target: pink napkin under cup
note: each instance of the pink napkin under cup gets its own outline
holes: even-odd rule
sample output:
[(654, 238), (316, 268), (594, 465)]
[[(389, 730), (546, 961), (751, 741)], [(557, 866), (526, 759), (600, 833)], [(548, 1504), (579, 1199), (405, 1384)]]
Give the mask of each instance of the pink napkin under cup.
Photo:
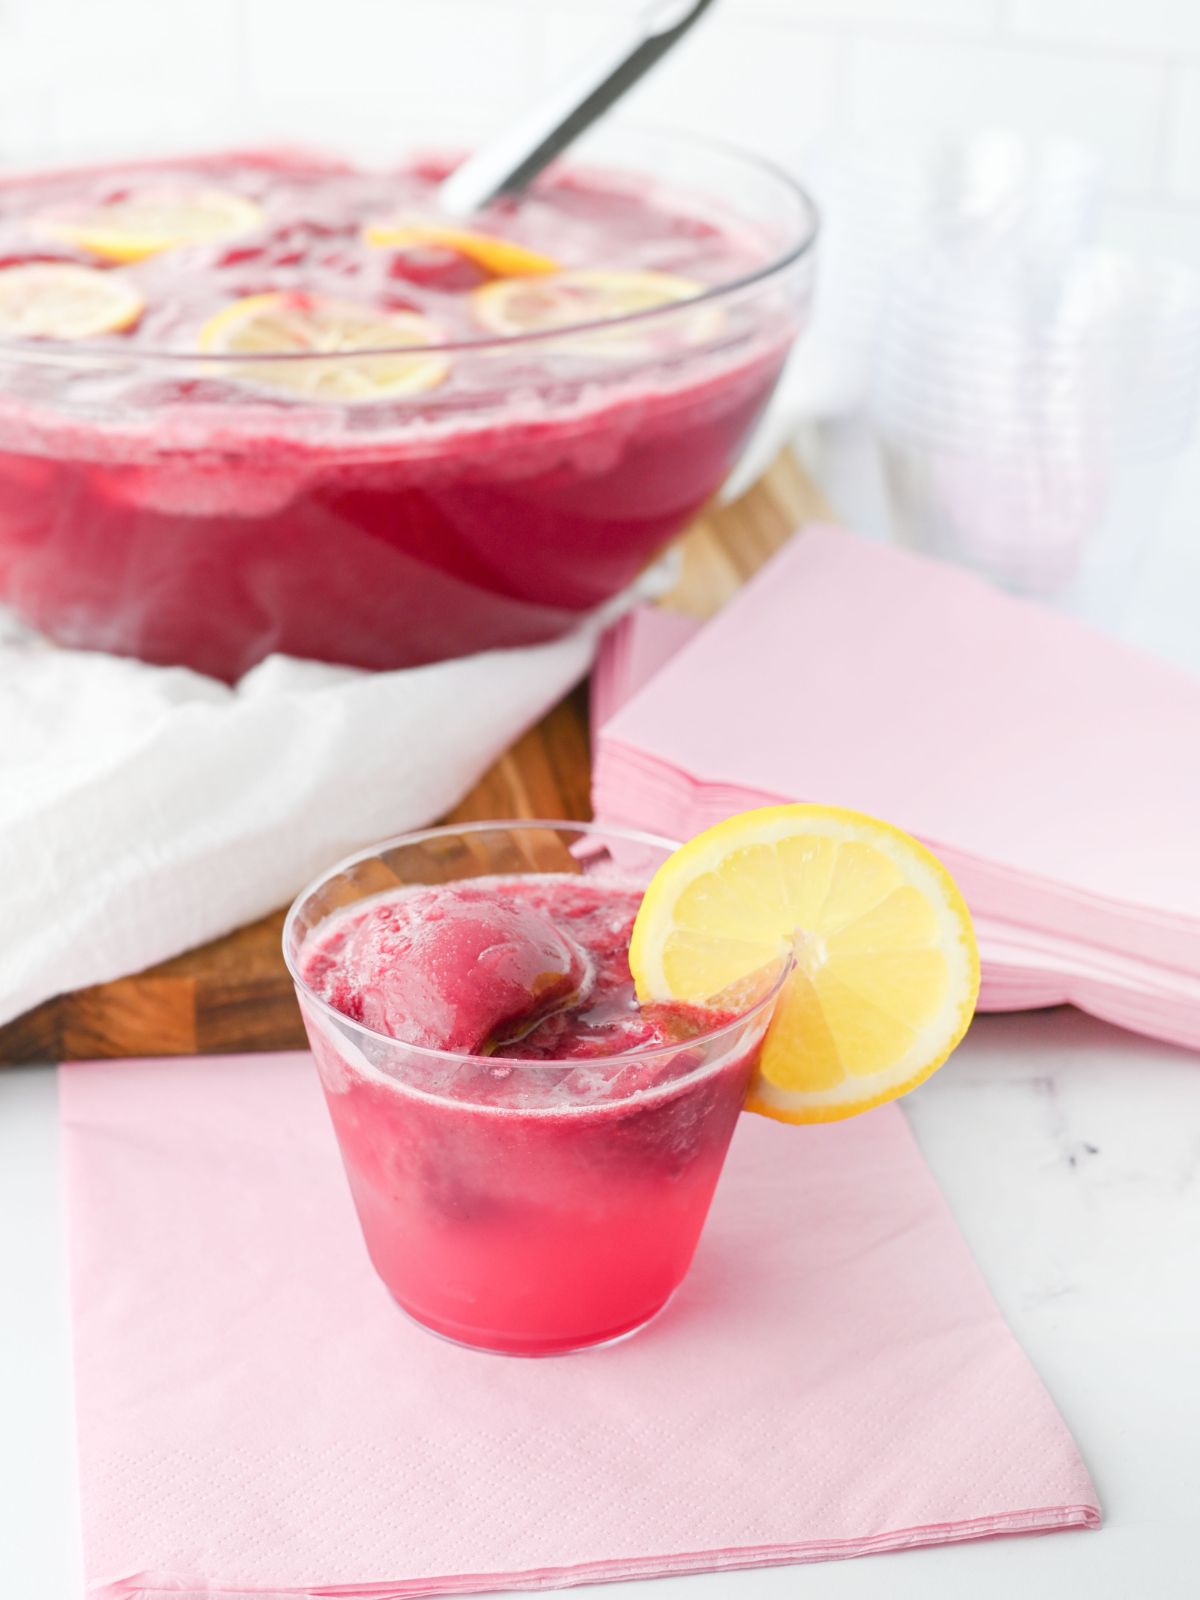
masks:
[(86, 1573), (91, 1596), (402, 1596), (532, 1587), (825, 1559), (996, 1535), (1098, 1525), (1096, 1495), (1061, 1418), (997, 1311), (895, 1106), (826, 1128), (794, 1129), (743, 1116), (692, 1273), (659, 1321), (626, 1343), (573, 1357), (528, 1362), (466, 1351), (435, 1339), (403, 1319), (367, 1263), (311, 1060), (289, 1055), (74, 1065), (61, 1069)]

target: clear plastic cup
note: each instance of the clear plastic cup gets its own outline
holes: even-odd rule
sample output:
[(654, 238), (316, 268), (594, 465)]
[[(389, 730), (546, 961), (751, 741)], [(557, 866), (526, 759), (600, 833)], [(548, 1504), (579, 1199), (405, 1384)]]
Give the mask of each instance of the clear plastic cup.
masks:
[(373, 1031), (329, 1006), (304, 979), (305, 943), (331, 918), (359, 902), (416, 886), (532, 874), (641, 888), (674, 845), (649, 835), (566, 822), (490, 822), (429, 830), (394, 839), (338, 864), (298, 896), (285, 925), (284, 946), (371, 1262), (402, 1310), (431, 1332), (476, 1348), (525, 1356), (561, 1353), (622, 1338), (642, 1327), (661, 1310), (688, 1271), (784, 972), (767, 972), (737, 1017), (686, 1041), (602, 1058), (524, 1061), (420, 1048)]
[(1065, 259), (1028, 257), (1012, 239), (980, 266), (971, 253), (932, 244), (900, 272), (885, 321), (874, 381), (873, 405), (900, 541), (931, 554), (961, 562), (1015, 591), (1051, 601), (1104, 626), (1118, 626), (1153, 536), (1171, 461), (1193, 432), (1200, 381), (1200, 279), (1184, 267), (1085, 249)]
[(1060, 261), (1093, 237), (1103, 186), (1103, 165), (1092, 149), (1062, 137), (1035, 142), (1001, 128), (962, 137), (836, 139), (812, 150), (800, 170), (823, 213), (821, 285), (809, 331), (793, 353), (784, 385), (798, 412), (819, 415), (850, 415), (868, 401), (881, 314), (901, 261), (925, 240), (938, 239), (969, 248), (975, 262), (1008, 253), (1013, 236), (1020, 234), (1022, 253), (1042, 261)]

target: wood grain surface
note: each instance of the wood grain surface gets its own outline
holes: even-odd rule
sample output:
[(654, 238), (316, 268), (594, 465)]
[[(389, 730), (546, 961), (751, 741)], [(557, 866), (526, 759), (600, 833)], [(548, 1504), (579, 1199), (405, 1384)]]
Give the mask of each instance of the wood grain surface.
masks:
[[(305, 1036), (280, 950), (283, 909), (257, 922), (133, 976), (56, 997), (0, 1029), (0, 1064), (13, 1062), (269, 1050), (303, 1047)], [(786, 452), (744, 496), (730, 505), (710, 508), (682, 537), (679, 584), (662, 603), (703, 618), (718, 610), (801, 522), (829, 516), (828, 508)], [(445, 820), (454, 821), (530, 816), (584, 819), (590, 816), (590, 766), (586, 686), (582, 686), (554, 708), (491, 767)]]

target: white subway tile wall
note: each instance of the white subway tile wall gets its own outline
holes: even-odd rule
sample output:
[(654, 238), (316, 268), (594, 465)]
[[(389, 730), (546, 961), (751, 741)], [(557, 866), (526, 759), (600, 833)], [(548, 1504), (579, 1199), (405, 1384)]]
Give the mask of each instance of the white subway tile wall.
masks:
[(1009, 15), (1013, 31), (1036, 38), (1063, 42), (1074, 47), (1106, 47), (1169, 56), (1180, 51), (1200, 52), (1200, 8), (1190, 0), (1010, 0)]
[(1194, 64), (1177, 68), (1173, 77), (1167, 115), (1166, 164), (1166, 182), (1171, 193), (1188, 202), (1200, 213), (1200, 60)]
[[(630, 94), (626, 108), (637, 118), (721, 136), (795, 166), (808, 147), (838, 121), (844, 105), (850, 49), (848, 38), (833, 32), (812, 32), (798, 37), (796, 28), (779, 16), (760, 15), (737, 0), (717, 0), (729, 10), (682, 41), (675, 54)], [(612, 33), (611, 3), (597, 19), (599, 9), (558, 5), (547, 19), (547, 71), (562, 75), (587, 52), (589, 45)]]
[[(470, 139), (519, 114), (543, 71), (544, 16), (516, 0), (276, 0), (235, 0), (244, 12), (246, 118), (257, 133), (286, 131), (311, 143), (336, 142), (338, 132), (357, 149), (381, 155), (394, 150), (405, 128), (445, 132), (448, 122)], [(209, 0), (169, 0), (174, 11)], [(90, 0), (101, 8), (108, 0)]]
[(203, 4), (151, 4), (144, 0), (5, 0), (0, 15), (0, 99), (6, 92), (3, 60), (6, 19), (17, 19), (25, 35), (21, 78), (27, 91), (32, 82), (46, 99), (46, 114), (56, 155), (81, 155), (160, 141), (183, 149), (207, 142), (212, 126), (230, 126), (241, 104), (241, 0), (204, 0)]
[[(1108, 157), (1115, 194), (1115, 228), (1186, 243), (1200, 240), (1200, 0), (719, 0), (693, 36), (637, 93), (630, 105), (642, 118), (686, 125), (751, 145), (794, 165), (822, 135), (916, 133), (1006, 125), (1037, 135), (1074, 133)], [(410, 128), (455, 123), (471, 138), (501, 123), (639, 6), (643, 0), (0, 0), (0, 163), (10, 164), (161, 144), (184, 145), (280, 134), (317, 143), (337, 140), (382, 155)]]
[(1104, 155), (1115, 184), (1139, 193), (1155, 184), (1162, 74), (1152, 63), (1107, 57), (1091, 58), (1027, 51), (997, 39), (970, 43), (891, 39), (887, 41), (865, 40), (854, 50), (848, 113), (853, 126), (873, 134), (932, 134), (939, 131), (1014, 125), (1034, 137), (1068, 133), (1086, 140)]

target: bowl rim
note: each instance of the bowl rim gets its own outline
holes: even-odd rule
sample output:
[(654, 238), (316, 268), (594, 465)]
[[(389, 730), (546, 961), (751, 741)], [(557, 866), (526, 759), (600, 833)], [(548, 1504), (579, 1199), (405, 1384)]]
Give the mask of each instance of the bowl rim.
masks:
[[(565, 830), (649, 846), (672, 854), (680, 843), (646, 830), (605, 823), (558, 818), (501, 818), (458, 824), (445, 824), (402, 832), (346, 856), (314, 876), (294, 897), (285, 919), (281, 940), (283, 959), (298, 994), (338, 1028), (404, 1053), (443, 1064), (495, 1066), (499, 1062), (512, 1069), (572, 1071), (606, 1062), (623, 1063), (650, 1061), (719, 1043), (747, 1023), (772, 1010), (791, 972), (791, 962), (784, 962), (768, 990), (744, 1010), (718, 1025), (683, 1040), (597, 1058), (579, 1057), (529, 1059), (483, 1055), (414, 1044), (369, 1027), (338, 1010), (313, 990), (292, 959), (293, 944), (298, 956), (304, 944), (294, 935), (303, 904), (332, 878), (397, 846), (417, 844), (430, 839), (516, 829)], [(693, 1071), (670, 1083), (671, 1088), (692, 1078)], [(711, 1064), (703, 1061), (692, 1071), (704, 1070)], [(377, 897), (367, 895), (362, 904)]]
[[(821, 212), (810, 194), (779, 162), (721, 138), (660, 125), (618, 121), (613, 126), (620, 133), (666, 140), (755, 168), (786, 193), (794, 216), (787, 243), (762, 263), (730, 280), (709, 286), (686, 299), (616, 317), (590, 319), (526, 333), (371, 347), (351, 352), (276, 352), (256, 354), (192, 351), (110, 343), (99, 339), (59, 340), (0, 336), (0, 355), (45, 365), (74, 365), (91, 360), (157, 364), (185, 363), (194, 373), (217, 372), (252, 363), (255, 367), (344, 362), (350, 353), (355, 359), (524, 349), (599, 330), (653, 325), (670, 318), (685, 316), (777, 276), (814, 251), (821, 231)], [(161, 166), (203, 159), (201, 154), (163, 156)], [(602, 155), (590, 164), (601, 169), (612, 163)], [(136, 166), (132, 157), (125, 163), (114, 160), (104, 167)], [(232, 149), (230, 155), (252, 156), (257, 152)], [(21, 174), (22, 179), (40, 175), (32, 170)]]

